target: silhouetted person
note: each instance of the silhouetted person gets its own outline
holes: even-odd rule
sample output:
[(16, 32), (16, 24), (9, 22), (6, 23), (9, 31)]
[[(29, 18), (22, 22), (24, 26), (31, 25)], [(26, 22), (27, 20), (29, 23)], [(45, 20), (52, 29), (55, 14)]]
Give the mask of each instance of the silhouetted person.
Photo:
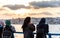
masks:
[(15, 29), (12, 25), (11, 27), (11, 23), (10, 20), (6, 20), (5, 22), (6, 26), (5, 26), (3, 34), (3, 38), (14, 38), (14, 36), (13, 32), (15, 32)]
[(23, 32), (24, 34), (24, 38), (34, 38), (33, 30), (34, 31), (35, 31), (35, 27), (31, 22), (31, 18), (30, 17), (26, 17), (22, 26)]
[(2, 36), (3, 32), (3, 26), (0, 25), (0, 38), (4, 37)]
[(3, 34), (4, 22), (3, 20), (0, 20), (0, 38), (3, 38)]
[(49, 31), (48, 28), (49, 30), (48, 25), (49, 24), (45, 24), (45, 20), (46, 22), (45, 18), (42, 18), (38, 25), (37, 26), (37, 31), (36, 38), (47, 38), (46, 35)]

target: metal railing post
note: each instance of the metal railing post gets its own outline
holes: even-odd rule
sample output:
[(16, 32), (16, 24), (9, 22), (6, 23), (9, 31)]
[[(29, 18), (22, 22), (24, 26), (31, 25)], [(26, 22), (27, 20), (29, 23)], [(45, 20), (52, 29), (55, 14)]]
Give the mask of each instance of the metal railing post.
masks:
[(51, 34), (48, 34), (49, 38), (51, 38)]

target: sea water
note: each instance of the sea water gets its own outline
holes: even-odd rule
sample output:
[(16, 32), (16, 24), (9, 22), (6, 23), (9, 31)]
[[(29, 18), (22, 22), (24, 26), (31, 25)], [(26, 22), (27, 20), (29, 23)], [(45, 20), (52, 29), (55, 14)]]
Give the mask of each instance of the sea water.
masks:
[[(60, 24), (49, 24), (49, 33), (56, 33), (60, 34)], [(12, 26), (14, 26), (16, 30), (16, 32), (22, 32), (22, 27), (21, 29), (22, 24), (12, 24)], [(14, 37), (17, 38), (23, 38), (23, 34), (15, 33), (14, 32)], [(60, 38), (60, 36), (53, 35), (52, 38)], [(34, 38), (36, 37), (36, 34), (34, 35), (35, 37)], [(37, 30), (33, 31), (36, 32), (36, 31)], [(47, 37), (48, 38), (48, 34)], [(35, 26), (36, 28), (36, 25)]]

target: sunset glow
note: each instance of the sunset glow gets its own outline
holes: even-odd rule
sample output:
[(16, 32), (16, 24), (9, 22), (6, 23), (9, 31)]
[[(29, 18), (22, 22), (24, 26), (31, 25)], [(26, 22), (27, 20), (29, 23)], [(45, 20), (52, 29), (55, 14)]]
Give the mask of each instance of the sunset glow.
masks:
[[(0, 14), (4, 14), (3, 15), (5, 18), (5, 16), (9, 16), (6, 18), (14, 16), (13, 17), (15, 16), (16, 17), (26, 17), (27, 16), (36, 17), (40, 18), (38, 17), (60, 17), (60, 0), (0, 0)], [(2, 15), (0, 15), (1, 17)], [(43, 2), (44, 2), (44, 3), (43, 4)], [(8, 15), (9, 14), (11, 15)], [(2, 17), (2, 18), (3, 18), (3, 17)]]
[(20, 9), (15, 11), (16, 14), (20, 14), (29, 13), (31, 11), (27, 9)]
[(0, 3), (4, 5), (12, 4), (13, 5), (18, 4), (22, 4), (28, 6), (29, 4), (28, 3), (33, 1), (35, 0), (0, 0)]
[(28, 6), (29, 4), (27, 3), (34, 1), (38, 1), (36, 2), (41, 1), (52, 1), (50, 0), (0, 0), (0, 4), (6, 5), (11, 4), (13, 5), (18, 4), (24, 4), (22, 5)]

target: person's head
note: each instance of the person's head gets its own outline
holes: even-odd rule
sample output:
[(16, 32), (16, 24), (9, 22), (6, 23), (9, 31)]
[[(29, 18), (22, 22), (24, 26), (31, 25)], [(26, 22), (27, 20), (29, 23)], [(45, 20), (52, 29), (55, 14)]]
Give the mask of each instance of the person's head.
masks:
[(30, 17), (26, 17), (23, 24), (23, 27), (25, 27), (30, 23), (31, 19)]
[(10, 26), (11, 24), (10, 20), (6, 20), (5, 22), (6, 26)]
[(0, 20), (0, 24), (1, 26), (5, 26), (5, 22), (2, 20)]
[(45, 18), (41, 18), (40, 23), (39, 21), (39, 25), (41, 23), (45, 23), (46, 19), (45, 21)]
[(24, 23), (28, 23), (26, 24), (30, 23), (31, 19), (30, 17), (26, 17), (24, 21)]

